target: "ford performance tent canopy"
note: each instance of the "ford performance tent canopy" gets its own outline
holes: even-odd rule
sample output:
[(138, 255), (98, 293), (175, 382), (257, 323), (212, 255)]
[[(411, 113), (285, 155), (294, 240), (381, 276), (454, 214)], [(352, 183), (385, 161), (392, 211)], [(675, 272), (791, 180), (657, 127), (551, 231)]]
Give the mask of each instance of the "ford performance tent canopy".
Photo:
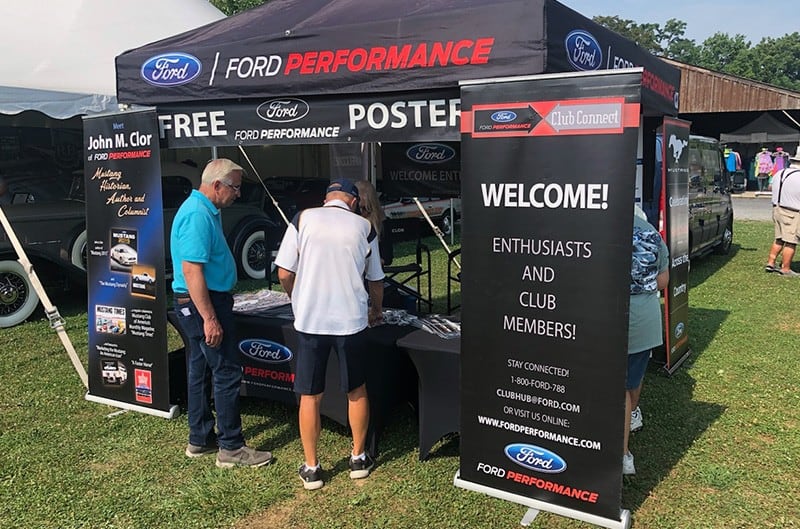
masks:
[[(166, 124), (172, 135), (170, 146), (179, 146), (190, 136), (205, 144), (278, 143), (294, 141), (290, 134), (267, 132), (267, 138), (251, 138), (243, 130), (251, 126), (297, 126), (310, 111), (315, 124), (326, 124), (326, 116), (341, 120), (340, 130), (324, 134), (324, 138), (304, 136), (303, 143), (390, 140), (411, 122), (422, 130), (438, 117), (446, 124), (433, 136), (437, 139), (458, 139), (458, 129), (450, 126), (447, 101), (458, 96), (459, 80), (643, 66), (643, 106), (652, 115), (677, 114), (679, 70), (554, 0), (430, 0), (423, 2), (388, 0), (273, 0), (261, 6), (177, 36), (134, 49), (117, 57), (117, 96), (121, 103), (157, 105), (160, 113), (175, 113)], [(320, 109), (356, 105), (368, 112), (373, 101), (375, 97), (398, 119), (375, 136), (360, 134), (352, 122), (354, 113), (336, 118)], [(238, 121), (239, 136), (214, 134), (214, 113), (204, 116), (201, 123), (185, 123), (204, 108), (226, 112), (226, 126)], [(444, 98), (441, 109), (411, 100), (426, 99), (428, 104)], [(398, 98), (393, 94), (402, 94), (404, 109), (395, 108)], [(403, 134), (400, 140), (415, 141), (414, 135)], [(381, 125), (381, 117), (376, 114), (373, 121)]]
[(138, 0), (131, 2), (100, 0), (38, 0), (34, 2), (1, 2), (0, 7), (0, 40), (4, 53), (0, 76), (0, 114), (14, 115), (29, 110), (39, 111), (51, 117), (63, 119), (79, 115), (97, 113), (116, 109), (116, 80), (113, 60), (116, 55), (134, 47), (223, 18), (223, 14), (205, 0)]

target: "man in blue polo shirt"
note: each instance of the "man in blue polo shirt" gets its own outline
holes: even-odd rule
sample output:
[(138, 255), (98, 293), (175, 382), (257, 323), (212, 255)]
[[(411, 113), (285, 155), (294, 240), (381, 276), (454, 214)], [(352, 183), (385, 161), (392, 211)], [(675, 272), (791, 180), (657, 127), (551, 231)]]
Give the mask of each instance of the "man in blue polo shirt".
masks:
[[(246, 446), (242, 433), (239, 396), (242, 373), (240, 358), (235, 346), (231, 291), (236, 282), (236, 266), (222, 229), (220, 209), (231, 205), (240, 193), (243, 169), (229, 159), (214, 159), (205, 167), (199, 189), (193, 191), (180, 207), (173, 221), (170, 242), (174, 275), (172, 285), (178, 324), (188, 340), (188, 407), (189, 443), (184, 454), (193, 458), (216, 452), (216, 466), (223, 468), (238, 466), (258, 467), (272, 462), (271, 452), (256, 450)], [(216, 422), (211, 407), (212, 394), (216, 413)]]
[(306, 209), (297, 215), (287, 229), (275, 261), (281, 285), (291, 298), (295, 318), (294, 326), (298, 334), (297, 364), (293, 390), (300, 395), (299, 425), (305, 460), (298, 473), (306, 490), (320, 489), (324, 483), (317, 448), (321, 428), (320, 407), (325, 385), (326, 368), (331, 348), (336, 351), (340, 365), (341, 388), (348, 395), (348, 417), (353, 439), (352, 453), (348, 459), (351, 479), (368, 478), (374, 465), (372, 456), (366, 453), (366, 439), (369, 420), (369, 404), (366, 386), (365, 351), (365, 328), (378, 323), (382, 319), (383, 275), (376, 233), (370, 222), (354, 212), (359, 200), (359, 191), (351, 180), (333, 181), (327, 188), (324, 207)]

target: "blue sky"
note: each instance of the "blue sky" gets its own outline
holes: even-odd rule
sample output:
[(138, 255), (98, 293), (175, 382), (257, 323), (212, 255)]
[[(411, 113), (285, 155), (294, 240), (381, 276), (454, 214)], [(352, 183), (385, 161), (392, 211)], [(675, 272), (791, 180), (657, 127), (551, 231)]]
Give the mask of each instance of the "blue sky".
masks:
[(617, 15), (624, 19), (634, 20), (638, 23), (657, 23), (663, 26), (668, 19), (675, 18), (687, 23), (685, 36), (699, 43), (718, 31), (731, 35), (742, 34), (753, 44), (757, 44), (764, 36), (779, 37), (800, 30), (796, 16), (799, 0), (725, 0), (591, 0), (559, 0), (560, 2), (587, 17)]

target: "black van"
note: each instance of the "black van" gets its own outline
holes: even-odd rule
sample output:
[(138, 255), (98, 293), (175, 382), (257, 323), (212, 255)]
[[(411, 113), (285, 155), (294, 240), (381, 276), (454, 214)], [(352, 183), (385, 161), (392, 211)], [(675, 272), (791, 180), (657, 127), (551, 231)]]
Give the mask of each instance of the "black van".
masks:
[[(712, 251), (719, 254), (727, 254), (730, 250), (733, 238), (733, 221), (734, 215), (731, 194), (731, 178), (724, 164), (723, 152), (717, 139), (690, 134), (689, 145), (689, 236), (690, 258), (700, 257)], [(659, 134), (656, 138), (656, 169), (654, 177), (659, 180), (653, 188), (660, 191), (661, 165), (661, 138)]]

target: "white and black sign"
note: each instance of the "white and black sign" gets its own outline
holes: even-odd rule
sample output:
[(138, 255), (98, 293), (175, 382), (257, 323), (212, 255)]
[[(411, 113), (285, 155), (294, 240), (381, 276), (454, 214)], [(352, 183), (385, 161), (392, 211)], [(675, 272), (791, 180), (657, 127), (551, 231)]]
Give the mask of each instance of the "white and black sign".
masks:
[(622, 440), (635, 171), (640, 106), (641, 74), (625, 73), (525, 80), (462, 86), (462, 204), (464, 217), (474, 220), (463, 227), (462, 261), (469, 264), (462, 275), (461, 440), (460, 486), (485, 488), (608, 519), (620, 520)]

